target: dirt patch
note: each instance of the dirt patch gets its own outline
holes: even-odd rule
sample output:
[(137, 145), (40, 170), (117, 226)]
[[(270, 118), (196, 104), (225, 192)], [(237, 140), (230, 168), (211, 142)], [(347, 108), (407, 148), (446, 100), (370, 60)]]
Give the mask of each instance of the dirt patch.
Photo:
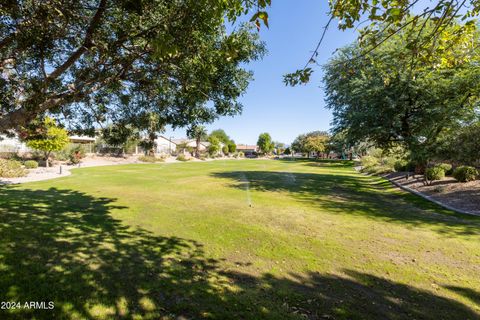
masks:
[(480, 215), (480, 180), (473, 181), (465, 183), (461, 183), (450, 177), (445, 177), (443, 180), (435, 181), (430, 185), (424, 185), (423, 176), (419, 175), (411, 176), (407, 180), (405, 177), (405, 173), (400, 172), (396, 172), (383, 176), (405, 187), (409, 188), (426, 195), (439, 202), (457, 209)]

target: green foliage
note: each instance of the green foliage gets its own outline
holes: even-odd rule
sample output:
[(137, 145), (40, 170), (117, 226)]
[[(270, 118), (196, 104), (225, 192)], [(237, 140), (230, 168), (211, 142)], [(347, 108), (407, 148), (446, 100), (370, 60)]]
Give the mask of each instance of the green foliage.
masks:
[(399, 169), (403, 169), (407, 162), (403, 160), (404, 155), (401, 149), (394, 149), (395, 151), (386, 152), (386, 151), (378, 148), (374, 148), (369, 150), (368, 155), (362, 157), (361, 159), (362, 171), (365, 172), (377, 174), (393, 172), (394, 171), (404, 171), (402, 170), (396, 170)]
[(438, 167), (443, 169), (446, 175), (448, 175), (452, 173), (453, 172), (452, 169), (452, 165), (447, 163), (441, 163), (434, 166), (437, 167)]
[(236, 151), (236, 144), (234, 142), (230, 142), (228, 145), (228, 152), (231, 153), (235, 153)]
[(445, 176), (445, 171), (442, 167), (436, 166), (435, 167), (431, 167), (426, 169), (425, 173), (425, 177), (427, 181), (442, 180)]
[[(146, 0), (102, 1), (93, 2), (89, 0), (67, 1), (46, 0), (40, 6), (37, 2), (13, 3), (1, 7), (2, 18), (0, 60), (3, 69), (16, 71), (3, 75), (9, 79), (1, 85), (2, 101), (0, 108), (0, 130), (17, 129), (42, 114), (62, 112), (68, 123), (74, 123), (74, 129), (93, 131), (93, 123), (112, 124), (130, 124), (137, 128), (143, 127), (144, 114), (155, 113), (172, 125), (185, 126), (197, 122), (210, 122), (221, 116), (238, 114), (242, 107), (237, 100), (247, 87), (252, 75), (245, 67), (247, 63), (262, 56), (266, 50), (253, 26), (249, 24), (227, 31), (225, 25), (227, 19), (232, 22), (250, 10), (256, 10), (255, 19), (267, 23), (267, 0), (254, 4), (244, 0), (198, 1)], [(20, 91), (23, 99), (17, 99)]]
[(380, 163), (379, 159), (373, 156), (368, 156), (368, 155), (361, 158), (361, 164), (363, 168), (361, 169), (367, 171), (379, 165)]
[(84, 157), (85, 159), (86, 153), (84, 147), (80, 145), (77, 145), (75, 146), (69, 150), (69, 162), (72, 164), (79, 164)]
[(48, 167), (49, 157), (52, 151), (59, 151), (65, 148), (69, 143), (69, 139), (68, 134), (66, 130), (57, 126), (55, 121), (51, 118), (47, 117), (41, 122), (33, 125), (34, 131), (31, 126), (23, 135), (24, 138), (28, 147), (44, 152), (44, 158)]
[(24, 165), (26, 169), (33, 169), (38, 168), (38, 162), (34, 160), (29, 160), (24, 162)]
[(260, 133), (258, 140), (257, 139), (257, 144), (261, 152), (265, 154), (269, 154), (273, 151), (274, 147), (274, 142), (273, 144), (272, 139), (269, 133), (262, 133), (261, 135)]
[(27, 175), (27, 170), (25, 170), (22, 166), (21, 162), (14, 160), (10, 160), (0, 159), (0, 177), (7, 178), (23, 177), (23, 176)]
[(179, 154), (176, 158), (177, 161), (183, 161), (181, 162), (189, 161), (188, 157), (187, 159), (186, 156), (183, 154)]
[(284, 152), (285, 155), (290, 155), (292, 153), (290, 148), (288, 147), (287, 147)]
[(240, 158), (244, 158), (245, 157), (244, 152), (240, 151), (239, 153), (238, 151), (238, 157)]
[(453, 177), (458, 181), (463, 182), (467, 182), (476, 180), (476, 179), (479, 174), (478, 170), (473, 167), (469, 166), (461, 166), (456, 168), (453, 172)]
[(214, 156), (218, 154), (220, 150), (220, 141), (214, 136), (209, 136), (208, 141), (210, 144), (208, 147), (208, 152), (210, 156)]
[(213, 130), (210, 134), (209, 137), (214, 137), (220, 142), (227, 145), (231, 142), (231, 140), (230, 138), (223, 129), (215, 129), (217, 130)]
[(224, 145), (222, 149), (223, 154), (228, 155), (229, 151), (229, 149), (228, 145)]
[(114, 124), (109, 126), (101, 131), (102, 137), (106, 144), (110, 146), (117, 147), (124, 147), (128, 144), (132, 142), (137, 142), (139, 138), (138, 131), (130, 125), (126, 124)]
[(441, 159), (452, 160), (459, 163), (471, 165), (476, 165), (480, 164), (480, 138), (480, 121), (478, 120), (468, 125), (460, 124), (457, 128), (453, 128), (447, 132), (444, 133), (441, 146), (435, 156)]
[(314, 131), (306, 134), (302, 134), (297, 137), (293, 142), (291, 148), (297, 152), (305, 153), (316, 152), (326, 152), (328, 147), (329, 136), (327, 132), (321, 131)]
[[(321, 45), (331, 22), (337, 20), (339, 30), (359, 28), (359, 37), (357, 41), (365, 52), (370, 52), (379, 48), (395, 34), (405, 32), (409, 32), (409, 37), (404, 40), (403, 46), (410, 49), (415, 53), (410, 58), (410, 64), (427, 64), (431, 66), (437, 66), (430, 58), (442, 55), (450, 48), (445, 43), (453, 43), (458, 42), (476, 26), (476, 19), (480, 12), (480, 2), (472, 0), (462, 1), (439, 0), (433, 1), (426, 5), (415, 0), (387, 1), (351, 0), (328, 1), (330, 8), (330, 19), (326, 25), (320, 37), (319, 43), (303, 68), (284, 76), (284, 82), (288, 85), (304, 84), (309, 81), (313, 71), (311, 66), (319, 63), (318, 59), (322, 49)], [(465, 23), (451, 32), (445, 32), (457, 20)], [(434, 28), (428, 27), (434, 24)], [(443, 63), (449, 63), (446, 59)], [(352, 58), (362, 57), (359, 55)]]
[(396, 160), (394, 164), (394, 170), (397, 172), (407, 171), (407, 169), (408, 161), (404, 160)]
[[(334, 119), (334, 131), (345, 133), (347, 142), (368, 141), (386, 150), (399, 144), (403, 145), (415, 161), (426, 164), (437, 152), (439, 135), (462, 122), (470, 120), (475, 116), (475, 107), (479, 101), (480, 85), (480, 69), (476, 67), (480, 60), (477, 49), (480, 43), (478, 33), (473, 30), (463, 33), (461, 38), (452, 40), (452, 34), (459, 30), (460, 25), (454, 24), (442, 31), (438, 39), (438, 45), (443, 47), (442, 52), (424, 57), (425, 61), (416, 61), (417, 49), (404, 45), (413, 37), (419, 36), (418, 42), (427, 41), (435, 27), (434, 23), (421, 20), (412, 30), (408, 29), (390, 37), (385, 43), (374, 51), (366, 51), (362, 46), (355, 44), (341, 50), (325, 67), (325, 86), (327, 107), (333, 111)], [(423, 27), (423, 32), (411, 34)]]
[(165, 160), (162, 158), (152, 156), (144, 155), (139, 157), (138, 156), (138, 161), (152, 163), (158, 162), (162, 162)]

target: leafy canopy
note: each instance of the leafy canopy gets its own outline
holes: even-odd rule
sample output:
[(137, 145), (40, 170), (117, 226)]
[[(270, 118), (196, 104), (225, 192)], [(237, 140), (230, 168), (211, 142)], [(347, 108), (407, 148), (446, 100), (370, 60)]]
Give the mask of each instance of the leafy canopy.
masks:
[[(61, 0), (9, 1), (0, 5), (2, 20), (0, 27), (0, 71), (3, 75), (0, 81), (0, 132), (25, 126), (34, 119), (47, 113), (53, 115), (72, 129), (80, 130), (93, 129), (95, 123), (132, 123), (141, 128), (146, 114), (158, 113), (160, 122), (180, 126), (199, 121), (211, 121), (219, 116), (237, 114), (242, 109), (237, 99), (245, 90), (251, 75), (241, 65), (261, 56), (264, 50), (256, 35), (247, 28), (242, 28), (227, 34), (224, 27), (225, 17), (231, 21), (250, 10), (254, 10), (254, 3), (242, 0)], [(264, 7), (269, 4), (261, 1)], [(263, 15), (257, 17), (263, 20)]]
[(261, 135), (260, 133), (258, 140), (257, 139), (257, 144), (261, 152), (265, 154), (269, 154), (273, 151), (275, 146), (269, 133), (262, 133)]
[[(387, 149), (399, 144), (403, 146), (414, 155), (425, 160), (435, 147), (439, 136), (442, 132), (473, 118), (479, 100), (480, 78), (478, 47), (480, 43), (478, 32), (472, 26), (467, 33), (463, 33), (461, 38), (451, 36), (463, 26), (455, 25), (448, 28), (440, 34), (437, 41), (442, 45), (442, 50), (434, 55), (423, 55), (414, 48), (405, 45), (410, 37), (419, 35), (406, 31), (395, 35), (374, 52), (366, 52), (357, 44), (343, 48), (325, 67), (324, 77), (327, 107), (333, 111), (334, 132), (345, 134), (347, 143), (354, 144), (361, 141), (369, 141), (380, 147)], [(435, 29), (435, 24), (431, 22), (417, 26), (425, 30), (420, 40), (428, 36), (430, 30)], [(422, 59), (426, 63), (418, 63)]]

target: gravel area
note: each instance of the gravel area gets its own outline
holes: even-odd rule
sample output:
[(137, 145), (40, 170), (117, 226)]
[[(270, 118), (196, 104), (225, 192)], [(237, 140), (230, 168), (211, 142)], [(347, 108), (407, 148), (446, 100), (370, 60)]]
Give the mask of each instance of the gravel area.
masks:
[[(14, 184), (38, 181), (51, 179), (70, 175), (71, 174), (70, 170), (74, 168), (83, 167), (106, 166), (111, 165), (134, 164), (139, 163), (148, 164), (144, 162), (138, 161), (138, 156), (131, 156), (126, 158), (120, 157), (94, 156), (89, 156), (82, 160), (81, 165), (70, 165), (58, 163), (48, 168), (42, 167), (34, 169), (28, 169), (28, 175), (24, 177), (14, 178), (0, 178), (0, 184)], [(163, 163), (171, 163), (178, 162), (175, 157), (170, 157), (165, 159)], [(236, 160), (232, 158), (220, 158), (216, 159), (208, 159), (204, 161), (227, 160)], [(190, 161), (203, 161), (191, 157)], [(61, 165), (61, 171), (59, 170)]]
[(405, 179), (405, 173), (400, 172), (396, 172), (385, 175), (385, 177), (401, 185), (409, 188), (426, 195), (439, 202), (460, 210), (480, 215), (480, 180), (464, 183), (457, 182), (453, 177), (446, 177), (442, 180), (433, 182), (432, 185), (425, 185), (423, 181), (423, 176), (419, 175)]

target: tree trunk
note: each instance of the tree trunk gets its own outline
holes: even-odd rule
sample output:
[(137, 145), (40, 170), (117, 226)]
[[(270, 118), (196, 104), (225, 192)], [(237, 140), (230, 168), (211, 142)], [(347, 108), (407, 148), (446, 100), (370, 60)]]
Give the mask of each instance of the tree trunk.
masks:
[(45, 165), (48, 169), (49, 165), (49, 162), (50, 152), (45, 152)]
[(196, 143), (195, 156), (196, 158), (200, 158), (199, 148), (200, 144), (200, 138), (202, 137), (198, 136), (196, 138)]

